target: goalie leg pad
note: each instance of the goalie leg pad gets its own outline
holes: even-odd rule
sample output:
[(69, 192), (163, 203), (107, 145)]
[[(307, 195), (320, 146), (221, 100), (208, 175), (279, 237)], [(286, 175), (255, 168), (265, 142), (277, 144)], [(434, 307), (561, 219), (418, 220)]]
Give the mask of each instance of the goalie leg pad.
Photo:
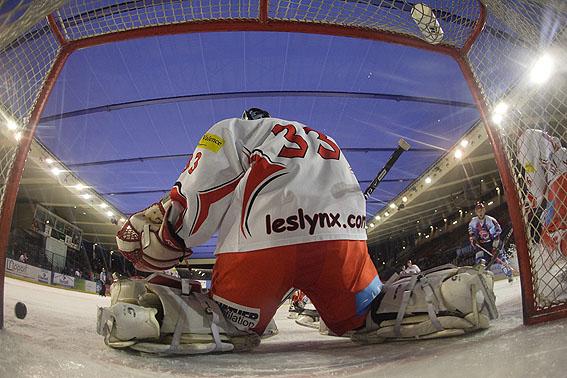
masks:
[(147, 308), (128, 303), (118, 303), (108, 308), (99, 308), (97, 315), (97, 332), (105, 337), (105, 343), (110, 346), (118, 348), (127, 347), (133, 345), (135, 339), (158, 339), (160, 335), (159, 329), (159, 325), (155, 317), (157, 310), (153, 308)]
[(260, 338), (256, 333), (240, 331), (225, 320), (218, 304), (206, 295), (198, 292), (192, 292), (188, 295), (181, 295), (181, 290), (165, 286), (148, 283), (143, 280), (122, 280), (112, 292), (112, 306), (108, 308), (99, 308), (97, 319), (97, 332), (105, 337), (105, 342), (108, 346), (116, 348), (130, 348), (138, 351), (168, 355), (175, 354), (195, 354), (250, 350), (259, 344)]
[(139, 297), (147, 292), (145, 285), (146, 285), (146, 281), (142, 279), (119, 279), (112, 284), (110, 289), (111, 299), (111, 306), (119, 302), (129, 303), (134, 304), (139, 304)]
[(396, 340), (418, 339), (453, 336), (462, 334), (489, 327), (489, 320), (498, 316), (495, 304), (492, 273), (468, 267), (459, 268), (448, 265), (405, 278), (386, 283), (382, 294), (376, 299), (368, 316), (365, 328), (353, 334), (352, 341), (364, 343), (379, 343), (389, 339)]

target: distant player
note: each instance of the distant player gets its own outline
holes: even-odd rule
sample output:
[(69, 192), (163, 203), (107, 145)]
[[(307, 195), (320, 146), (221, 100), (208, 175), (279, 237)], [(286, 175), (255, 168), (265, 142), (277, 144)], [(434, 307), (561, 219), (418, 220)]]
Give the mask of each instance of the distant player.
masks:
[(289, 310), (291, 312), (301, 313), (305, 308), (306, 305), (309, 301), (308, 297), (300, 290), (295, 290), (292, 295), (291, 302), (291, 304)]
[[(486, 214), (486, 210), (485, 206), (482, 202), (478, 202), (475, 206), (475, 212), (477, 216), (472, 218), (468, 225), (469, 241), (476, 252), (475, 259), (475, 265), (485, 264), (492, 259), (492, 256), (485, 252), (484, 250), (488, 251), (497, 256), (503, 261), (506, 257), (501, 253), (500, 236), (502, 229), (496, 219)], [(508, 267), (502, 264), (502, 272), (507, 276), (509, 281), (513, 281), (512, 270)]]

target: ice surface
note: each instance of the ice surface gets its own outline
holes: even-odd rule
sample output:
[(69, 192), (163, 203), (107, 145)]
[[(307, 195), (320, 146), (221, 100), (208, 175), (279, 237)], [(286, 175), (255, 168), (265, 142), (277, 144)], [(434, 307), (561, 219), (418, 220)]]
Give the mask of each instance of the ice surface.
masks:
[[(504, 280), (496, 282), (497, 304), (501, 315), (488, 330), (463, 337), (422, 341), (389, 343), (367, 346), (355, 345), (348, 339), (320, 335), (316, 330), (299, 326), (287, 317), (287, 305), (282, 306), (275, 317), (281, 334), (264, 341), (255, 351), (246, 353), (166, 358), (143, 355), (110, 349), (95, 332), (97, 306), (109, 306), (109, 298), (59, 289), (7, 278), (5, 296), (5, 329), (0, 332), (0, 377), (106, 377), (206, 376), (295, 376), (436, 377), (456, 376), (463, 377), (567, 377), (567, 319), (530, 327), (522, 326), (520, 287), (518, 277), (511, 285)], [(17, 300), (27, 304), (28, 316), (22, 320), (15, 318), (14, 307)]]

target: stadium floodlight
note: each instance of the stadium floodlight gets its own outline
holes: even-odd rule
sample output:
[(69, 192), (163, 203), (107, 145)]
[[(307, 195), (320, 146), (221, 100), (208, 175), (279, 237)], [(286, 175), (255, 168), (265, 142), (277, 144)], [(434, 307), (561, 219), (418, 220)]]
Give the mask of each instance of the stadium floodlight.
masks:
[(509, 108), (508, 104), (502, 101), (503, 102), (499, 102), (494, 109), (494, 114), (499, 114), (503, 115), (506, 114)]
[(492, 116), (492, 120), (494, 124), (499, 126), (502, 122), (503, 118), (503, 115), (501, 114), (493, 114)]
[(405, 195), (403, 198), (402, 196), (402, 202), (405, 203), (409, 200), (408, 199)]
[(127, 220), (125, 218), (121, 218), (120, 217), (119, 222), (123, 223)]
[(51, 167), (51, 172), (56, 176), (58, 176), (61, 172), (62, 174), (63, 170), (57, 167), (53, 167), (52, 169)]
[(85, 193), (81, 195), (82, 198), (87, 199), (91, 198), (91, 194), (87, 193)]
[(455, 158), (460, 159), (463, 157), (463, 152), (459, 149), (457, 149), (454, 154)]
[(389, 212), (385, 212), (384, 215), (385, 217), (386, 215), (386, 217), (390, 215)]
[(542, 84), (546, 82), (551, 76), (553, 72), (554, 66), (554, 60), (549, 54), (545, 54), (536, 61), (531, 70), (529, 75), (530, 77), (530, 81), (535, 84)]
[(460, 143), (461, 147), (466, 148), (468, 146), (469, 142), (467, 139), (463, 139)]
[(395, 209), (396, 207), (397, 206), (393, 203), (392, 203), (388, 206), (392, 209)]
[(111, 217), (115, 214), (111, 211), (107, 211), (106, 214), (108, 217)]
[(375, 226), (373, 225), (375, 224), (371, 223), (368, 225), (372, 228)]
[(432, 181), (431, 177), (426, 177), (425, 179), (425, 183), (428, 184), (430, 184)]
[(20, 132), (16, 132), (14, 135), (15, 140), (18, 142), (20, 141), (22, 137), (22, 133)]
[(14, 120), (10, 119), (6, 119), (6, 127), (10, 130), (16, 130), (18, 127), (17, 123)]
[(108, 207), (108, 204), (104, 203), (100, 203), (99, 206), (104, 209)]
[(45, 159), (45, 162), (49, 165), (53, 164), (54, 162), (54, 160), (50, 158), (46, 158), (48, 159)]
[(507, 113), (509, 107), (505, 102), (501, 102), (496, 105), (494, 109), (493, 108), (492, 120), (495, 125), (500, 125), (502, 122), (506, 113)]
[(76, 183), (78, 184), (74, 185), (74, 188), (79, 191), (81, 191), (86, 187), (81, 183)]

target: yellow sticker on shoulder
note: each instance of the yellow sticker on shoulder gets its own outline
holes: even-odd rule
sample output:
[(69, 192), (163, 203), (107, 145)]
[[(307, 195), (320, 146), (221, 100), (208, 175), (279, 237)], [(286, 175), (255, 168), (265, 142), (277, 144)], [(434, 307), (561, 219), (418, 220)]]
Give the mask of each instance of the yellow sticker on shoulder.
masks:
[(198, 144), (197, 147), (204, 148), (216, 153), (217, 152), (223, 147), (224, 143), (225, 143), (223, 138), (214, 134), (206, 133), (201, 139)]

